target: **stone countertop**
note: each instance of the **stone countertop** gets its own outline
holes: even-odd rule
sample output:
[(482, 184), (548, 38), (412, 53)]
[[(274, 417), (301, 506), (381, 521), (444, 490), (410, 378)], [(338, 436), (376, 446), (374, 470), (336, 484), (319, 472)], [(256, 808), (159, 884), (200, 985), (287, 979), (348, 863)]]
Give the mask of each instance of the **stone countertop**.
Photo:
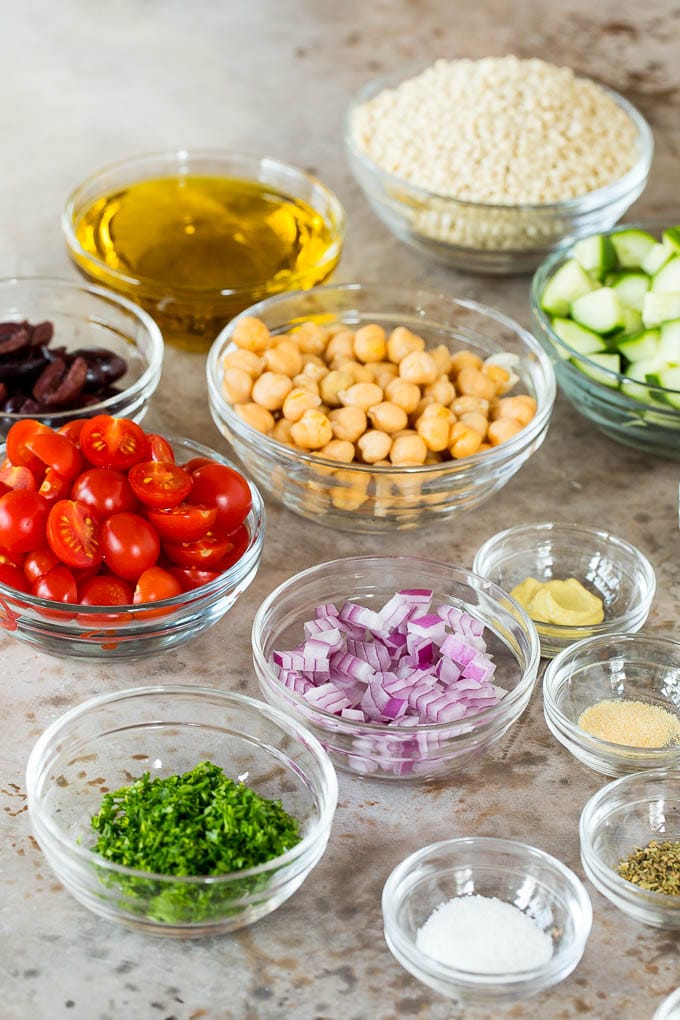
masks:
[[(158, 941), (116, 927), (87, 912), (59, 886), (29, 833), (23, 781), (27, 756), (40, 731), (65, 710), (98, 693), (168, 679), (257, 693), (248, 647), (252, 616), (263, 597), (290, 573), (327, 558), (371, 551), (414, 552), (468, 566), (481, 542), (505, 526), (548, 519), (599, 524), (642, 548), (657, 570), (658, 590), (646, 631), (676, 635), (679, 581), (678, 464), (649, 459), (604, 438), (559, 397), (548, 438), (540, 451), (493, 501), (468, 515), (419, 531), (376, 538), (331, 532), (270, 504), (263, 564), (253, 585), (230, 614), (205, 635), (168, 655), (133, 664), (86, 664), (49, 658), (5, 637), (0, 640), (0, 784), (2, 848), (0, 859), (0, 1016), (5, 1020), (353, 1020), (446, 1020), (452, 1007), (398, 967), (383, 941), (380, 902), (382, 884), (398, 860), (429, 841), (468, 834), (507, 836), (533, 842), (582, 874), (578, 849), (578, 818), (583, 804), (606, 780), (573, 760), (545, 729), (539, 692), (519, 723), (485, 761), (431, 788), (388, 787), (340, 777), (340, 800), (328, 851), (304, 886), (277, 912), (235, 935), (195, 942)], [(430, 263), (393, 239), (370, 212), (347, 169), (342, 146), (343, 111), (356, 88), (378, 72), (439, 56), (532, 55), (567, 64), (621, 90), (649, 117), (658, 144), (650, 184), (631, 216), (680, 220), (677, 191), (680, 132), (679, 8), (672, 0), (610, 0), (514, 5), (488, 0), (464, 5), (438, 0), (333, 4), (319, 0), (198, 0), (124, 0), (112, 5), (82, 0), (28, 0), (3, 9), (3, 156), (0, 165), (0, 276), (43, 273), (74, 277), (61, 240), (58, 214), (71, 187), (101, 164), (136, 153), (183, 146), (231, 148), (270, 154), (314, 171), (338, 192), (348, 211), (348, 242), (336, 279), (404, 280), (487, 302), (529, 325), (528, 280), (469, 277)], [(589, 887), (595, 913), (592, 934), (580, 967), (552, 992), (510, 1009), (508, 1017), (645, 1020), (680, 980), (677, 936), (633, 923)], [(203, 357), (168, 349), (164, 375), (146, 424), (220, 444), (207, 410)], [(464, 1016), (481, 1020), (484, 1013), (470, 1009)]]

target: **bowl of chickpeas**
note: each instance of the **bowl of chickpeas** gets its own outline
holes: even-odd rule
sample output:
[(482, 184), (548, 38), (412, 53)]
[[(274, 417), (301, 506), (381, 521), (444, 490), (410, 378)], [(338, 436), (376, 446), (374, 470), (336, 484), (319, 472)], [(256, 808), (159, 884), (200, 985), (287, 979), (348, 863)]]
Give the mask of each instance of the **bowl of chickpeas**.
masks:
[(222, 329), (209, 352), (207, 369), (210, 409), (215, 422), (248, 472), (264, 490), (295, 513), (330, 527), (370, 533), (412, 527), (476, 507), (503, 487), (545, 439), (555, 396), (555, 377), (548, 357), (530, 334), (510, 318), (484, 305), (424, 290), (354, 282), (277, 296), (252, 306)]

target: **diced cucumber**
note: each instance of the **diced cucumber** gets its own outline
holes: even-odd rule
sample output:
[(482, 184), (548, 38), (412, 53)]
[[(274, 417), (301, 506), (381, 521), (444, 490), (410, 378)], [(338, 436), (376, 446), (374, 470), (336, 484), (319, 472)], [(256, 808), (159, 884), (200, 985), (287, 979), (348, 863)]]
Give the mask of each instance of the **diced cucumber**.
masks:
[(622, 330), (625, 325), (623, 306), (616, 292), (613, 288), (602, 287), (576, 298), (571, 305), (571, 317), (581, 325), (601, 335), (610, 335)]
[(675, 255), (660, 269), (652, 279), (650, 290), (656, 294), (680, 293), (680, 255)]
[(618, 380), (609, 373), (620, 373), (620, 356), (616, 353), (596, 353), (588, 356), (588, 361), (595, 364), (590, 364), (585, 361), (572, 359), (572, 363), (584, 374), (595, 381), (612, 388), (618, 388), (619, 384)]
[(676, 365), (667, 368), (659, 373), (659, 385), (663, 387), (668, 391), (664, 394), (664, 398), (667, 403), (674, 408), (680, 409), (680, 366)]
[(640, 268), (644, 260), (657, 243), (656, 239), (651, 234), (638, 229), (629, 229), (615, 232), (610, 236), (619, 264), (623, 268)]
[[(582, 355), (587, 355), (607, 350), (607, 345), (601, 336), (587, 329), (570, 319), (557, 317), (552, 320), (553, 331), (573, 350)], [(568, 352), (561, 348), (559, 352), (565, 358), (569, 357)]]
[(665, 361), (670, 365), (680, 365), (680, 318), (662, 323), (660, 331), (660, 339), (658, 353), (659, 359)]
[(649, 289), (651, 280), (648, 275), (642, 272), (627, 271), (608, 275), (609, 281), (608, 286), (613, 287), (622, 303), (626, 306), (641, 312), (643, 306), (644, 296)]
[(610, 238), (606, 235), (598, 234), (576, 241), (572, 251), (572, 256), (590, 276), (598, 280), (602, 280), (606, 272), (616, 266), (616, 254)]
[(648, 377), (656, 372), (659, 366), (658, 360), (655, 356), (630, 364), (625, 372), (626, 378), (621, 384), (621, 391), (631, 398), (647, 403), (655, 403), (655, 394), (650, 390)]
[(620, 354), (629, 362), (634, 363), (642, 360), (651, 359), (657, 356), (660, 339), (660, 330), (643, 330), (634, 335), (616, 339), (616, 347)]
[(673, 248), (662, 243), (655, 245), (644, 259), (641, 267), (646, 274), (652, 276), (659, 272), (662, 267), (673, 257), (674, 253)]
[(677, 226), (671, 227), (663, 231), (662, 236), (662, 241), (676, 253), (680, 253), (680, 226)]
[(623, 322), (623, 335), (628, 336), (635, 335), (642, 330), (643, 326), (641, 313), (633, 308), (623, 306), (622, 312)]
[(680, 318), (680, 291), (673, 293), (658, 293), (650, 291), (644, 297), (642, 316), (645, 327), (653, 327), (670, 320)]
[(571, 304), (575, 299), (593, 290), (595, 285), (583, 268), (575, 259), (570, 259), (564, 263), (547, 283), (541, 298), (541, 306), (551, 316), (568, 316)]

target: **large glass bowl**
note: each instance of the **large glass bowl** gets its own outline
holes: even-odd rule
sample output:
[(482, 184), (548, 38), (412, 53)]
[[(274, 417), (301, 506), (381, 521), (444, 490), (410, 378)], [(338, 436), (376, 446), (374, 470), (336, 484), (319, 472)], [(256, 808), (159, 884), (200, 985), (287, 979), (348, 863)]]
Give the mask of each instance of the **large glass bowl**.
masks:
[[(150, 934), (181, 938), (219, 934), (250, 924), (280, 906), (300, 886), (325, 851), (337, 800), (337, 780), (327, 756), (314, 738), (290, 718), (251, 697), (198, 686), (171, 685), (131, 689), (96, 697), (62, 715), (40, 736), (29, 758), (26, 777), (29, 814), (33, 832), (56, 876), (81, 904), (108, 920)], [(206, 760), (221, 767), (230, 778), (244, 782), (262, 796), (281, 801), (284, 809), (298, 820), (303, 838), (294, 848), (265, 864), (224, 875), (175, 877), (141, 871), (113, 863), (90, 849), (96, 841), (89, 820), (98, 812), (103, 793), (125, 786), (146, 772), (158, 779), (184, 773)]]
[[(0, 582), (0, 627), (17, 639), (45, 652), (60, 656), (113, 661), (160, 654), (191, 639), (215, 624), (233, 605), (254, 579), (260, 562), (264, 535), (264, 507), (258, 490), (251, 484), (252, 509), (244, 522), (249, 534), (248, 546), (240, 559), (230, 568), (208, 583), (188, 592), (150, 604), (125, 607), (110, 607), (69, 605), (22, 593)], [(207, 447), (187, 439), (168, 436), (179, 464), (196, 457), (204, 457), (232, 467), (231, 462)], [(0, 461), (4, 456), (4, 447), (0, 447)]]
[[(76, 187), (68, 197), (62, 217), (62, 226), (70, 256), (86, 276), (130, 297), (149, 311), (158, 322), (166, 338), (190, 349), (207, 349), (221, 327), (246, 307), (284, 289), (307, 288), (322, 281), (332, 272), (340, 257), (344, 235), (344, 211), (335, 194), (317, 179), (294, 167), (271, 158), (218, 150), (179, 150), (170, 152), (147, 154), (118, 162), (102, 168)], [(95, 202), (139, 182), (167, 178), (181, 178), (189, 175), (257, 182), (276, 192), (305, 202), (322, 217), (329, 235), (328, 244), (319, 246), (317, 262), (295, 274), (286, 274), (280, 282), (276, 278), (236, 287), (226, 278), (221, 286), (191, 287), (164, 282), (160, 279), (135, 275), (125, 269), (114, 267), (84, 248), (77, 232), (82, 218)]]
[[(539, 665), (539, 646), (535, 628), (523, 610), (495, 585), (467, 570), (420, 558), (368, 556), (338, 560), (318, 565), (289, 578), (267, 597), (257, 612), (252, 629), (253, 661), (262, 693), (269, 702), (297, 718), (319, 738), (337, 769), (370, 780), (421, 781), (456, 772), (488, 752), (520, 717), (531, 697)], [(303, 626), (319, 604), (334, 603), (338, 609), (347, 601), (379, 610), (396, 591), (415, 588), (433, 590), (432, 606), (447, 605), (463, 609), (484, 624), (488, 650), (493, 654), (497, 669), (492, 682), (507, 691), (498, 704), (453, 723), (421, 724), (414, 726), (353, 722), (318, 708), (282, 684), (273, 665), (273, 651), (293, 649), (304, 640)]]
[(551, 251), (581, 236), (609, 229), (617, 222), (644, 189), (649, 173), (653, 152), (653, 138), (648, 124), (637, 110), (622, 96), (610, 89), (603, 89), (631, 119), (636, 129), (638, 156), (636, 163), (624, 176), (602, 188), (562, 202), (540, 205), (507, 205), (464, 201), (425, 190), (387, 172), (372, 161), (354, 137), (352, 123), (356, 108), (386, 89), (393, 88), (424, 68), (403, 68), (370, 82), (361, 89), (350, 106), (346, 120), (345, 141), (351, 169), (375, 213), (398, 238), (428, 255), (462, 270), (500, 274), (530, 272)]
[(410, 528), (477, 507), (500, 490), (540, 446), (546, 435), (555, 395), (555, 383), (549, 361), (531, 335), (514, 321), (486, 306), (424, 290), (376, 284), (341, 284), (280, 296), (250, 308), (245, 314), (261, 318), (273, 334), (288, 332), (308, 320), (324, 324), (342, 322), (353, 328), (376, 322), (388, 331), (402, 324), (424, 338), (429, 346), (444, 344), (453, 352), (466, 348), (485, 358), (504, 351), (519, 356), (517, 392), (527, 392), (537, 400), (537, 412), (529, 424), (511, 439), (489, 451), (463, 459), (415, 467), (381, 467), (360, 463), (342, 464), (289, 447), (255, 430), (241, 419), (224, 396), (222, 360), (231, 347), (236, 320), (219, 333), (206, 363), (210, 406), (215, 423), (249, 473), (263, 489), (295, 513), (327, 526), (358, 532), (383, 532), (398, 528)]
[[(574, 873), (558, 860), (537, 848), (509, 840), (476, 836), (453, 839), (433, 844), (413, 853), (396, 867), (385, 884), (382, 900), (385, 938), (391, 951), (400, 964), (420, 981), (461, 1005), (485, 1007), (489, 1018), (497, 1016), (496, 1009), (546, 990), (566, 978), (579, 963), (589, 936), (592, 922), (592, 907), (584, 886)], [(493, 897), (517, 907), (530, 917), (553, 941), (553, 954), (545, 964), (517, 972), (484, 974), (456, 968), (433, 959), (417, 946), (417, 933), (437, 906), (454, 897), (472, 895)]]
[(0, 436), (4, 437), (13, 423), (28, 417), (38, 419), (56, 428), (70, 420), (104, 414), (141, 421), (160, 380), (163, 358), (163, 339), (155, 320), (131, 301), (102, 288), (49, 277), (24, 277), (0, 280), (0, 322), (28, 320), (32, 325), (51, 320), (54, 327), (54, 337), (49, 348), (65, 347), (68, 352), (83, 348), (102, 348), (126, 360), (127, 372), (115, 385), (120, 392), (89, 406), (27, 414), (0, 412)]

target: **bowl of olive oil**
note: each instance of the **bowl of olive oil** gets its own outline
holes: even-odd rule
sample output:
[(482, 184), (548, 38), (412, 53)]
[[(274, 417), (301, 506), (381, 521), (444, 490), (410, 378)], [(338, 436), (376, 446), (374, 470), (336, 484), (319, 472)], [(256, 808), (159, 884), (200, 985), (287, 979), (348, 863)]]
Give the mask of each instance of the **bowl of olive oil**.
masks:
[(193, 350), (205, 350), (225, 323), (249, 305), (281, 291), (307, 289), (325, 280), (339, 261), (344, 233), (344, 211), (337, 197), (322, 182), (291, 166), (269, 158), (235, 153), (184, 150), (143, 156), (110, 165), (85, 180), (69, 196), (61, 219), (70, 256), (85, 276), (136, 301), (155, 317), (167, 341)]

